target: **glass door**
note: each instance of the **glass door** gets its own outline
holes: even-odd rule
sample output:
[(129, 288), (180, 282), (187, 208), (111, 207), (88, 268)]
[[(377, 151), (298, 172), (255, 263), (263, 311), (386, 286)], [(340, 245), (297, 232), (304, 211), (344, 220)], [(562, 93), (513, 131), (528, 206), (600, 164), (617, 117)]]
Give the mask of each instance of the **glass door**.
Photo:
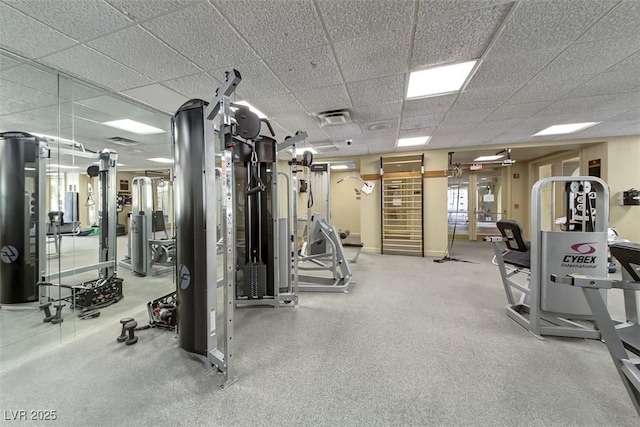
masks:
[(496, 226), (496, 222), (501, 219), (504, 212), (502, 201), (502, 187), (500, 169), (494, 171), (490, 170), (476, 172), (475, 178), (475, 194), (474, 213), (471, 217), (472, 224), (470, 224), (470, 240), (476, 240), (481, 239), (485, 236), (500, 234)]

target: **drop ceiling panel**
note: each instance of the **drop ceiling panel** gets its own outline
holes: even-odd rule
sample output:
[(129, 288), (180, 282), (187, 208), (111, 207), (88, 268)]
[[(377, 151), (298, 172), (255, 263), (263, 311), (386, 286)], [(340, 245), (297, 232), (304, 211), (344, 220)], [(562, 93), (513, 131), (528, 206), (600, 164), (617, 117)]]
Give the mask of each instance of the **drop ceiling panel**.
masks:
[(322, 25), (311, 0), (288, 1), (284, 0), (256, 1), (246, 0), (237, 0), (233, 1), (216, 1), (212, 2), (250, 44), (263, 58), (312, 47), (328, 43), (323, 30)]
[(41, 1), (37, 0), (11, 0), (11, 5), (28, 15), (76, 40), (83, 41), (129, 26), (132, 22), (122, 13), (104, 1), (88, 0), (80, 1), (72, 0)]
[(467, 86), (467, 89), (477, 89), (501, 86), (511, 85), (516, 87), (527, 82), (547, 64), (560, 53), (561, 48), (557, 48), (534, 50), (514, 53), (509, 55), (494, 55), (492, 50), (483, 61)]
[(401, 129), (406, 130), (419, 128), (434, 127), (438, 125), (441, 122), (445, 115), (445, 113), (435, 113), (431, 114), (407, 117), (402, 118), (401, 125)]
[(504, 103), (509, 104), (517, 104), (542, 101), (552, 101), (558, 99), (593, 78), (593, 75), (582, 75), (548, 76), (543, 73), (541, 73), (525, 85)]
[(361, 134), (361, 130), (358, 124), (352, 123), (351, 124), (347, 124), (328, 126), (323, 127), (323, 130), (335, 141), (345, 141), (346, 139), (353, 138), (356, 136)]
[(637, 108), (622, 112), (613, 116), (608, 119), (608, 122), (634, 121), (640, 122), (640, 108)]
[(164, 130), (170, 130), (170, 122), (165, 114), (161, 114), (125, 100), (108, 95), (98, 97), (84, 100), (77, 103), (114, 116), (120, 118), (128, 118), (140, 121), (146, 124), (152, 125)]
[(296, 98), (308, 111), (315, 114), (323, 111), (350, 108), (351, 104), (345, 85), (340, 85), (310, 90), (312, 91), (297, 92), (294, 94)]
[[(323, 129), (316, 127), (294, 127), (289, 131), (288, 135), (293, 135), (299, 130), (303, 130), (307, 132), (308, 136), (306, 141), (312, 144), (322, 141), (326, 142), (326, 144), (334, 145), (329, 141), (330, 137)], [(289, 130), (289, 128), (286, 129)]]
[[(286, 115), (276, 118), (268, 117), (273, 120), (289, 131), (289, 132), (294, 133), (299, 130), (307, 130), (305, 131), (319, 130), (319, 122), (317, 118), (312, 116), (306, 115), (299, 115), (291, 116)], [(321, 139), (328, 139), (328, 135), (322, 131), (323, 135)]]
[(347, 90), (354, 105), (369, 105), (383, 103), (387, 103), (395, 101), (401, 101), (404, 96), (405, 74), (398, 74), (394, 75), (348, 83), (346, 84)]
[(54, 95), (58, 95), (58, 74), (47, 72), (33, 66), (24, 64), (0, 72), (0, 79), (37, 90)]
[(614, 0), (585, 1), (560, 1), (545, 0), (535, 1), (519, 2), (500, 36), (492, 48), (496, 53), (509, 54), (524, 50), (540, 49), (569, 44), (577, 39), (611, 8), (618, 2)]
[(522, 121), (521, 119), (514, 119), (510, 120), (504, 120), (489, 122), (481, 122), (456, 144), (456, 146), (466, 146), (483, 144), (491, 141)]
[(418, 23), (416, 29), (411, 62), (412, 69), (419, 69), (434, 65), (464, 61), (478, 58), (482, 55), (500, 24), (505, 17), (511, 7), (510, 3), (487, 8), (480, 9)]
[(324, 21), (328, 33), (332, 40), (339, 41), (355, 38), (371, 33), (379, 32), (395, 28), (412, 26), (413, 21), (413, 12), (414, 6), (413, 2), (402, 0), (369, 0), (364, 8), (361, 2), (338, 0), (319, 0), (317, 3)]
[(75, 79), (72, 79), (64, 77), (66, 78), (61, 78), (59, 83), (60, 89), (59, 97), (63, 100), (77, 101), (95, 97), (105, 94), (105, 91), (94, 86), (89, 86)]
[(391, 102), (393, 103), (380, 104), (376, 104), (365, 106), (359, 106), (352, 109), (353, 114), (352, 117), (356, 122), (373, 122), (387, 119), (391, 119), (399, 117), (402, 109), (402, 102)]
[(5, 115), (0, 118), (0, 122), (4, 124), (2, 127), (9, 130), (32, 132), (37, 132), (41, 129), (54, 128), (54, 129), (58, 127), (58, 105), (33, 109), (14, 114)]
[[(570, 46), (549, 64), (545, 67), (544, 72), (550, 75), (562, 76), (567, 75), (590, 74), (596, 74), (602, 72), (615, 65), (640, 49), (640, 38), (634, 40), (631, 38), (615, 38), (613, 39), (599, 40), (590, 42), (575, 44)], [(591, 55), (591, 52), (599, 52), (599, 55)]]
[(511, 119), (523, 119), (531, 116), (551, 104), (552, 101), (543, 101), (539, 102), (516, 104), (502, 106), (493, 111), (486, 119), (492, 121)]
[(252, 61), (258, 59), (255, 53), (221, 15), (208, 3), (204, 2), (146, 22), (141, 25), (163, 41), (202, 68), (206, 70), (217, 69), (244, 62)]
[(325, 45), (272, 58), (266, 59), (265, 62), (282, 82), (292, 91), (298, 91), (330, 86), (342, 83), (342, 79), (333, 55), (329, 46)]
[(501, 86), (482, 89), (471, 90), (466, 90), (458, 96), (451, 109), (454, 110), (473, 109), (478, 108), (495, 107), (499, 106), (512, 95), (516, 89), (511, 86)]
[(405, 138), (422, 137), (431, 136), (435, 132), (435, 128), (429, 127), (431, 128), (424, 128), (404, 130), (400, 130), (399, 135), (398, 133), (398, 138)]
[(131, 19), (136, 21), (145, 20), (156, 16), (165, 14), (195, 2), (194, 0), (137, 0), (133, 1), (129, 0), (105, 0), (119, 10)]
[(180, 106), (190, 99), (160, 84), (156, 83), (154, 84), (138, 88), (124, 91), (122, 93), (146, 104), (154, 106), (164, 111), (172, 114), (175, 113)]
[(200, 72), (201, 69), (167, 46), (157, 38), (139, 26), (134, 26), (88, 43), (90, 47), (119, 62), (140, 72), (151, 79), (158, 81), (166, 80)]
[(15, 84), (5, 80), (0, 80), (0, 93), (3, 97), (12, 99), (28, 105), (29, 108), (33, 108), (58, 104), (58, 97), (53, 94), (44, 92), (28, 87)]
[(43, 62), (63, 70), (84, 80), (96, 83), (116, 91), (139, 86), (151, 83), (151, 80), (139, 73), (130, 69), (95, 51), (85, 46), (78, 46), (59, 53), (43, 58)]
[(622, 1), (580, 37), (580, 41), (592, 40), (616, 37), (627, 35), (635, 38), (639, 43), (640, 35), (638, 31), (638, 24), (640, 21), (640, 2), (633, 0)]
[(293, 117), (301, 116), (306, 117), (308, 113), (294, 97), (291, 93), (284, 93), (286, 94), (275, 95), (270, 97), (258, 98), (254, 99), (251, 103), (262, 112), (269, 117), (273, 117), (275, 118), (288, 116)]
[(608, 72), (598, 75), (593, 79), (564, 96), (570, 98), (610, 94), (625, 93), (640, 90), (640, 68), (627, 70)]
[(341, 42), (335, 43), (335, 50), (337, 59), (341, 67), (346, 82), (351, 82), (401, 73), (406, 71), (408, 58), (410, 54), (409, 50), (411, 45), (411, 27), (395, 29)]
[(414, 116), (441, 112), (445, 112), (450, 109), (458, 95), (459, 94), (451, 94), (453, 95), (448, 95), (425, 98), (420, 99), (408, 100), (405, 101), (403, 107), (403, 117), (408, 116)]
[(599, 106), (614, 98), (614, 95), (598, 95), (600, 96), (583, 97), (559, 100), (538, 112), (533, 116), (537, 117), (541, 117), (565, 114), (573, 114), (588, 113), (597, 110)]
[(215, 91), (221, 84), (218, 80), (208, 73), (200, 73), (193, 75), (179, 78), (164, 82), (162, 84), (180, 93), (190, 99), (197, 98), (208, 101), (215, 96)]
[[(28, 103), (24, 102), (5, 97), (0, 94), (0, 116), (10, 114), (16, 113), (30, 108)], [(3, 90), (2, 83), (0, 80), (0, 93), (4, 93)], [(3, 122), (3, 119), (4, 118), (0, 117), (0, 126)], [(6, 128), (2, 130), (7, 130)]]
[(603, 104), (601, 107), (602, 110), (614, 110), (618, 109), (639, 108), (640, 106), (640, 90), (635, 92), (631, 92), (616, 96)]
[(608, 71), (615, 71), (640, 68), (640, 50), (638, 52), (626, 58), (620, 62), (609, 69)]
[(513, 0), (419, 0), (418, 21), (423, 21), (461, 13), (465, 13), (472, 10), (481, 9), (494, 6), (513, 3)]
[(14, 9), (3, 3), (0, 3), (0, 46), (24, 55), (29, 58), (40, 57), (76, 44), (76, 41), (48, 26)]
[(0, 70), (5, 70), (19, 65), (23, 63), (9, 56), (0, 53)]
[[(242, 81), (238, 86), (237, 92), (238, 96), (249, 101), (253, 98), (262, 98), (262, 97), (286, 93), (287, 89), (275, 75), (266, 65), (263, 61), (254, 61), (238, 65), (234, 67), (239, 71), (242, 77)], [(209, 72), (213, 75), (222, 77), (229, 67)]]

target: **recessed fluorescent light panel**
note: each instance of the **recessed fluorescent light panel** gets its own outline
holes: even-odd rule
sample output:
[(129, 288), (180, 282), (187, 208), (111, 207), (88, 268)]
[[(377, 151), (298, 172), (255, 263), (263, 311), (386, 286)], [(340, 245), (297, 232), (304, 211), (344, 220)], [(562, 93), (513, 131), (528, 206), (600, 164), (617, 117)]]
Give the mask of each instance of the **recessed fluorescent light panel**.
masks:
[[(315, 155), (316, 154), (318, 154), (318, 151), (315, 149), (311, 147), (297, 147), (296, 150), (297, 151), (293, 154), (296, 156), (301, 155), (306, 151), (308, 151)], [(291, 151), (293, 152), (294, 151), (290, 150)]]
[(557, 125), (551, 126), (547, 128), (542, 130), (532, 136), (541, 136), (552, 135), (567, 134), (579, 131), (597, 124), (601, 122), (586, 122), (582, 123), (578, 123)]
[(335, 164), (337, 165), (332, 165), (329, 167), (333, 170), (348, 170), (349, 168), (349, 166), (344, 164)]
[(160, 163), (170, 164), (173, 163), (173, 160), (168, 158), (150, 158), (147, 160), (155, 162)]
[(415, 71), (410, 74), (406, 98), (408, 99), (438, 95), (459, 91), (473, 69), (477, 61), (470, 61), (462, 63), (431, 68), (425, 70)]
[(267, 117), (267, 116), (255, 107), (246, 101), (242, 101), (234, 102), (234, 104), (242, 105), (245, 106), (251, 111), (256, 114), (259, 118), (264, 119), (268, 118)]
[(474, 162), (493, 161), (498, 160), (504, 157), (504, 155), (490, 155), (486, 156), (481, 156), (474, 159)]
[(53, 168), (66, 169), (78, 169), (81, 167), (77, 166), (73, 166), (54, 164), (50, 164), (46, 166), (49, 168)]
[(145, 135), (152, 134), (165, 133), (164, 130), (129, 119), (118, 120), (105, 122), (101, 123), (104, 125), (123, 130), (137, 134)]
[(424, 136), (422, 137), (402, 138), (398, 139), (397, 143), (397, 147), (421, 146), (426, 144), (430, 138), (430, 136)]

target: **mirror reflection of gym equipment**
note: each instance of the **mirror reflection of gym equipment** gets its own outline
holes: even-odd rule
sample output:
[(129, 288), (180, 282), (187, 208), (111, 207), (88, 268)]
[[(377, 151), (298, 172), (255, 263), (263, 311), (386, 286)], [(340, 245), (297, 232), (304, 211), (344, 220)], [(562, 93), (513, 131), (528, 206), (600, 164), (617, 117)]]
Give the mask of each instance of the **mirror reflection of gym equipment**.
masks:
[[(134, 177), (132, 184), (132, 211), (129, 217), (130, 224), (129, 228), (127, 256), (118, 264), (142, 276), (166, 274), (172, 273), (174, 267), (175, 247), (175, 239), (170, 239), (167, 232), (165, 222), (165, 212), (161, 210), (154, 210), (153, 181), (150, 177)], [(160, 237), (155, 236), (160, 232)]]

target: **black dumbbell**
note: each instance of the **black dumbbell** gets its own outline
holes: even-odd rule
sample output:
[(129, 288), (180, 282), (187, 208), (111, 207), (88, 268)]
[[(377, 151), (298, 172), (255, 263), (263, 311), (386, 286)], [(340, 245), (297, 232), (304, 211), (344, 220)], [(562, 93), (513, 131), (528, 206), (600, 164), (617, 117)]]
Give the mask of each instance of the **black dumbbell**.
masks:
[(54, 306), (56, 309), (56, 313), (51, 320), (52, 325), (53, 324), (58, 324), (62, 322), (63, 322), (62, 314), (62, 310), (66, 305), (67, 304), (60, 303)]
[(127, 345), (131, 345), (135, 344), (138, 340), (138, 339), (139, 338), (134, 335), (134, 331), (137, 326), (137, 322), (135, 320), (131, 320), (124, 325), (125, 330), (128, 331), (128, 337), (125, 343)]
[(125, 330), (125, 325), (129, 322), (134, 320), (133, 318), (127, 317), (125, 318), (120, 319), (120, 323), (122, 324), (122, 328), (121, 333), (117, 338), (117, 342), (124, 342), (127, 338)]
[(49, 302), (45, 302), (47, 303), (44, 303), (39, 306), (40, 310), (43, 310), (45, 314), (45, 319), (44, 317), (43, 322), (51, 322), (51, 321), (54, 317), (51, 313), (50, 309), (51, 303)]

